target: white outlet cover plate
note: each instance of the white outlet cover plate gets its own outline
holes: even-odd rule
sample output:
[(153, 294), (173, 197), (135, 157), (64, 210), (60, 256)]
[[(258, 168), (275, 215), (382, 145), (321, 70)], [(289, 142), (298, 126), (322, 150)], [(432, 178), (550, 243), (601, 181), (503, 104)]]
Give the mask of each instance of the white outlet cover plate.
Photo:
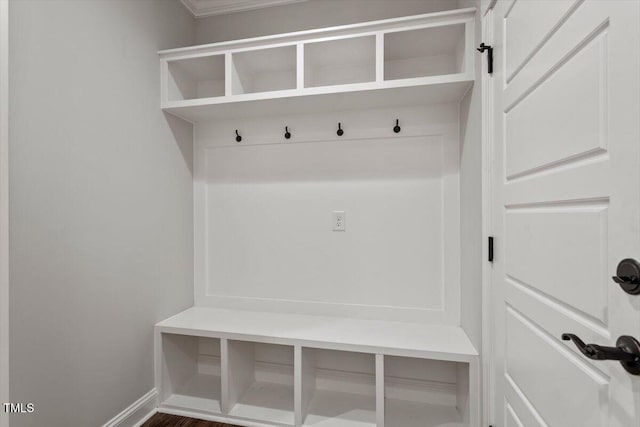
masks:
[(332, 227), (333, 231), (345, 231), (346, 229), (346, 220), (345, 211), (332, 211)]

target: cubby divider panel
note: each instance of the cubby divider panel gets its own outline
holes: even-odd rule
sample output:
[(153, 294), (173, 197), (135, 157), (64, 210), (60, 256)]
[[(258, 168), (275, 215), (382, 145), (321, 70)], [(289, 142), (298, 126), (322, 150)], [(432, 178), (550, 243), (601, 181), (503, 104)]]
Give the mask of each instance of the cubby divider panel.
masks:
[(358, 83), (373, 82), (376, 78), (375, 56), (376, 46), (375, 36), (363, 36), (320, 42), (308, 43), (304, 45), (304, 73), (305, 87), (316, 87)]
[(468, 427), (469, 412), (468, 401), (468, 364), (463, 363), (404, 357), (384, 356), (384, 427)]
[(288, 425), (294, 425), (294, 372), (293, 361), (294, 351), (292, 346), (256, 343), (232, 340), (228, 340), (223, 347), (223, 358), (226, 358), (226, 370), (222, 373), (227, 376), (223, 383), (227, 385), (223, 400), (223, 409), (228, 415), (239, 418)]
[(318, 427), (376, 427), (376, 394), (375, 371), (375, 354), (306, 348), (302, 348), (302, 390), (302, 425)]
[(456, 24), (403, 31), (391, 32), (384, 34), (384, 80), (391, 80), (454, 74), (464, 72), (465, 46), (465, 24)]
[(224, 55), (214, 55), (210, 56), (169, 61), (167, 65), (168, 69), (167, 82), (167, 96), (169, 101), (175, 101), (224, 96), (225, 94), (225, 59)]
[(161, 337), (162, 355), (162, 387), (161, 404), (164, 406), (215, 413), (221, 413), (221, 392), (220, 359), (213, 356), (208, 357), (207, 364), (203, 364), (200, 349), (202, 345), (219, 352), (220, 343), (218, 339), (163, 333)]

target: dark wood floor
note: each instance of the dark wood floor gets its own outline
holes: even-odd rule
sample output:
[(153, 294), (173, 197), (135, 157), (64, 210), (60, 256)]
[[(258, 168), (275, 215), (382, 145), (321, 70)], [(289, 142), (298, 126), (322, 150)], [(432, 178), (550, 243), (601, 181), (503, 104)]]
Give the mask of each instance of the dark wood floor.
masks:
[(142, 425), (142, 427), (240, 427), (238, 426), (208, 421), (166, 414), (157, 413)]

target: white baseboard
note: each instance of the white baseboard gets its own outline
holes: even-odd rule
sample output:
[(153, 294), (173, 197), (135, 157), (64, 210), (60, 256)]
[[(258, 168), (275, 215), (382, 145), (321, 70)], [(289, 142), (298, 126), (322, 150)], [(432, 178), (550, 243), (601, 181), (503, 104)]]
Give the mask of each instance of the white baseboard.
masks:
[(139, 427), (157, 411), (157, 397), (158, 393), (156, 388), (154, 388), (147, 393), (102, 426), (103, 427)]
[(136, 423), (135, 423), (133, 427), (140, 427), (148, 420), (154, 415), (158, 412), (158, 411), (157, 407), (155, 407), (141, 419)]

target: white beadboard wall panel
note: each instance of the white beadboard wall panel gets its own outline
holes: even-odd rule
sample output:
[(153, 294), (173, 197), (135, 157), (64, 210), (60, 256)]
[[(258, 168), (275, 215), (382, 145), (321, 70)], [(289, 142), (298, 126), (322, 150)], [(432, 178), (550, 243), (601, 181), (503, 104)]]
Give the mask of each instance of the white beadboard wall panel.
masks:
[[(196, 237), (196, 304), (210, 306), (454, 324), (459, 324), (459, 172), (458, 113), (456, 104), (433, 107), (417, 107), (392, 110), (375, 110), (203, 123), (196, 126)], [(346, 232), (332, 232), (330, 219), (332, 210), (345, 210), (347, 219)], [(286, 124), (293, 134), (291, 140), (284, 142), (283, 133)], [(400, 118), (401, 134), (394, 134), (392, 130), (396, 118)], [(339, 120), (346, 132), (342, 138), (335, 135)], [(235, 143), (235, 128), (244, 136), (241, 143)]]

